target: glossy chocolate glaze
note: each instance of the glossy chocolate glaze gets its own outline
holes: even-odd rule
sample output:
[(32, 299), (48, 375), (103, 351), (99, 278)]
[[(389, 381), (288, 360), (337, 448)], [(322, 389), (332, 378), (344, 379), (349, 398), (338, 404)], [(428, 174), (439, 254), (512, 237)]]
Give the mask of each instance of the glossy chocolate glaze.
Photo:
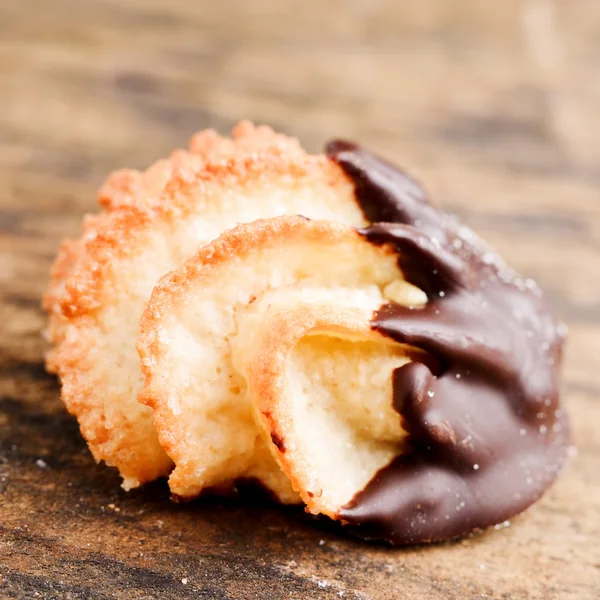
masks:
[(434, 357), (440, 368), (433, 372), (423, 363), (411, 362), (393, 373), (393, 405), (409, 435), (411, 451), (386, 466), (339, 513), (339, 517), (363, 538), (386, 540), (397, 545), (451, 539), (504, 521), (534, 503), (555, 479), (565, 459), (569, 436), (567, 417), (559, 406), (557, 373), (565, 334), (549, 313), (537, 284), (516, 274), (470, 230), (431, 205), (421, 187), (397, 168), (348, 142), (332, 142), (326, 150), (354, 182), (357, 198), (367, 219), (374, 224), (361, 232), (371, 243), (391, 245), (398, 254), (398, 263), (408, 281), (424, 290), (429, 299), (425, 307), (412, 309), (395, 304), (386, 304), (373, 316), (372, 327), (392, 339), (420, 348)]

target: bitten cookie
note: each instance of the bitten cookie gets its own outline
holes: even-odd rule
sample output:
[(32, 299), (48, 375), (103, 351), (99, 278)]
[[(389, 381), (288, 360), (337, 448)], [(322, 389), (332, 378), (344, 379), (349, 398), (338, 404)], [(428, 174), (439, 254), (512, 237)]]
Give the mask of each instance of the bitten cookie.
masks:
[(188, 151), (178, 151), (142, 174), (126, 170), (110, 177), (99, 197), (104, 212), (86, 220), (81, 239), (65, 241), (57, 257), (45, 303), (50, 315), (48, 368), (60, 374), (65, 405), (76, 417), (95, 457), (119, 468), (126, 489), (168, 473), (173, 495), (189, 500), (206, 491), (228, 492), (242, 479), (255, 479), (282, 503), (304, 503), (308, 511), (337, 519), (359, 537), (402, 544), (452, 539), (506, 520), (534, 503), (558, 476), (569, 444), (568, 418), (559, 403), (558, 374), (566, 329), (551, 317), (538, 284), (513, 272), (474, 232), (431, 204), (421, 186), (394, 166), (349, 142), (332, 142), (324, 155), (307, 155), (296, 141), (264, 128), (241, 123), (230, 141), (208, 130), (193, 137)]

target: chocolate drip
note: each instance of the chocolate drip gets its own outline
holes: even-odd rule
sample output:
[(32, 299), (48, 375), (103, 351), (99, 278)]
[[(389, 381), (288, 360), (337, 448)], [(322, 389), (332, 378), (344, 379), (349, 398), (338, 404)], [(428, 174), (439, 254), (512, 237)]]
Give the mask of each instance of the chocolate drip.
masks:
[(534, 503), (556, 478), (565, 458), (569, 438), (567, 418), (558, 402), (557, 372), (564, 338), (547, 309), (537, 284), (514, 273), (474, 233), (431, 205), (419, 184), (391, 165), (349, 142), (331, 142), (326, 151), (352, 179), (366, 219), (376, 223), (360, 232), (373, 244), (389, 244), (397, 251), (399, 265), (408, 281), (422, 289), (429, 297), (425, 308), (412, 309), (392, 303), (382, 306), (373, 317), (372, 327), (392, 339), (422, 349), (437, 360), (436, 372), (423, 362), (411, 362), (393, 373), (393, 405), (409, 435), (411, 452), (399, 456), (379, 472), (338, 514), (360, 537), (385, 540), (397, 544), (419, 543), (452, 538), (505, 521)]

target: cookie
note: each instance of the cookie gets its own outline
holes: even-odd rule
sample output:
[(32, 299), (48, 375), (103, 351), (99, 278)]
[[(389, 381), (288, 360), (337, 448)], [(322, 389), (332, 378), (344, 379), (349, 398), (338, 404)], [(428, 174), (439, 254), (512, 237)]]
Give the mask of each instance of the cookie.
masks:
[(95, 457), (119, 468), (127, 489), (171, 472), (169, 484), (175, 497), (189, 500), (204, 492), (235, 490), (240, 480), (255, 480), (283, 504), (303, 503), (309, 512), (334, 518), (363, 539), (409, 544), (453, 539), (501, 522), (526, 509), (546, 491), (563, 466), (570, 442), (568, 417), (559, 401), (559, 370), (566, 329), (551, 316), (539, 285), (513, 271), (478, 235), (432, 204), (421, 186), (393, 165), (349, 142), (332, 142), (324, 155), (308, 156), (295, 140), (243, 123), (230, 141), (209, 130), (192, 138), (189, 151), (178, 151), (142, 175), (127, 171), (110, 178), (99, 198), (105, 212), (87, 220), (82, 238), (62, 244), (46, 299), (54, 348), (47, 363), (62, 377), (64, 402), (75, 415)]
[(144, 383), (135, 346), (139, 330), (139, 319), (156, 281), (229, 227), (263, 217), (297, 213), (359, 225), (367, 223), (355, 199), (352, 186), (339, 167), (324, 157), (307, 155), (295, 140), (275, 133), (271, 129), (242, 123), (235, 129), (233, 139), (225, 139), (210, 131), (193, 136), (189, 151), (176, 151), (168, 161), (161, 161), (144, 176), (118, 175), (110, 179), (100, 198), (106, 212), (90, 220), (81, 240), (64, 247), (58, 259), (46, 304), (51, 315), (50, 334), (56, 346), (50, 355), (49, 364), (61, 377), (63, 401), (80, 423), (81, 431), (96, 459), (119, 468), (126, 490), (169, 473), (173, 465), (158, 442), (151, 410), (136, 401)]

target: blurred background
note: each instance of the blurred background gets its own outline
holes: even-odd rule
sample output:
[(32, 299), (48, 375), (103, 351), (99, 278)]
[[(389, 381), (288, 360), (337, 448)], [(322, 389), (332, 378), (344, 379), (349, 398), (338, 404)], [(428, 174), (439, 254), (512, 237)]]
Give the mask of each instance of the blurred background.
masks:
[[(417, 598), (462, 598), (504, 593), (506, 598), (593, 598), (598, 589), (598, 457), (600, 317), (600, 0), (215, 0), (0, 0), (0, 428), (10, 460), (0, 461), (0, 493), (5, 471), (14, 482), (12, 506), (55, 505), (48, 517), (36, 512), (38, 538), (15, 535), (21, 571), (81, 584), (80, 562), (63, 572), (51, 561), (39, 572), (37, 561), (52, 560), (55, 544), (39, 554), (42, 534), (52, 537), (55, 523), (83, 523), (89, 532), (97, 506), (107, 497), (136, 507), (130, 522), (98, 520), (92, 543), (116, 561), (124, 560), (116, 523), (148, 532), (147, 558), (131, 558), (130, 564), (179, 573), (161, 545), (155, 518), (184, 532), (181, 550), (190, 562), (197, 553), (198, 532), (168, 503), (165, 489), (153, 496), (118, 493), (116, 476), (106, 468), (90, 483), (91, 460), (74, 424), (59, 403), (57, 383), (43, 374), (41, 330), (46, 320), (38, 305), (59, 240), (79, 233), (82, 214), (96, 210), (95, 192), (109, 171), (122, 167), (143, 168), (186, 142), (196, 130), (211, 127), (225, 134), (239, 119), (249, 119), (298, 137), (307, 149), (317, 153), (331, 137), (351, 138), (388, 157), (422, 180), (436, 201), (465, 220), (496, 247), (515, 268), (540, 282), (555, 312), (570, 325), (570, 335), (563, 381), (580, 455), (545, 500), (519, 527), (479, 545), (403, 553), (404, 575), (390, 575), (389, 556), (376, 549), (360, 549), (366, 570), (350, 579), (370, 597), (398, 581)], [(240, 525), (232, 534), (198, 510), (195, 525), (212, 531), (213, 549), (233, 542), (252, 547), (256, 538), (265, 561), (292, 560), (291, 570), (308, 586), (301, 597), (325, 597), (313, 579), (321, 572), (344, 579), (355, 563), (339, 562), (318, 540), (323, 534), (269, 514), (268, 518), (293, 531), (279, 547), (267, 527), (256, 530), (264, 514), (235, 513)], [(99, 561), (96, 573), (108, 582), (118, 575), (137, 584), (140, 599), (148, 588), (139, 572)], [(55, 448), (61, 448), (61, 469), (40, 471), (34, 460), (48, 461)], [(70, 509), (71, 495), (57, 473), (77, 487), (82, 508)], [(248, 572), (231, 573), (210, 562), (213, 576), (244, 580)], [(90, 551), (72, 537), (74, 559)], [(301, 559), (303, 547), (311, 547), (311, 558)], [(22, 509), (11, 512), (17, 523)]]
[[(600, 287), (600, 269), (573, 269), (573, 265), (592, 261), (591, 249), (580, 246), (583, 238), (599, 242), (600, 136), (600, 4), (595, 0), (422, 0), (413, 3), (390, 0), (221, 0), (217, 2), (171, 0), (2, 0), (0, 11), (0, 197), (4, 229), (44, 232), (36, 242), (11, 239), (11, 248), (22, 254), (5, 259), (4, 282), (17, 270), (23, 278), (23, 294), (39, 295), (39, 259), (48, 264), (60, 238), (78, 232), (82, 213), (95, 210), (95, 191), (109, 171), (122, 167), (142, 168), (186, 143), (193, 132), (210, 126), (225, 134), (239, 119), (247, 118), (299, 137), (309, 151), (320, 151), (326, 140), (337, 135), (357, 140), (394, 160), (421, 179), (443, 207), (459, 214), (500, 249), (517, 268), (536, 276), (551, 295), (560, 276), (565, 288), (551, 300), (567, 319), (579, 310), (593, 310)], [(561, 252), (547, 252), (559, 243)]]
[[(600, 179), (600, 4), (595, 0), (422, 0), (413, 3), (390, 0), (251, 0), (190, 1), (177, 0), (2, 0), (0, 7), (0, 183), (5, 216), (26, 207), (49, 234), (42, 248), (49, 253), (59, 238), (78, 231), (81, 213), (95, 209), (95, 190), (109, 171), (121, 167), (143, 168), (175, 147), (185, 146), (193, 131), (211, 126), (225, 134), (238, 119), (247, 118), (299, 137), (309, 151), (320, 151), (325, 141), (335, 135), (355, 139), (391, 158), (422, 179), (445, 208), (456, 211), (501, 248), (516, 265), (543, 278), (547, 270), (571, 280), (580, 277), (570, 266), (580, 259), (576, 242), (583, 227), (598, 240), (598, 228), (570, 213), (574, 205), (596, 220)], [(535, 231), (556, 234), (564, 248), (551, 259), (529, 252)], [(567, 286), (579, 304), (594, 302), (599, 272)], [(27, 215), (19, 214), (19, 226), (27, 228)]]

